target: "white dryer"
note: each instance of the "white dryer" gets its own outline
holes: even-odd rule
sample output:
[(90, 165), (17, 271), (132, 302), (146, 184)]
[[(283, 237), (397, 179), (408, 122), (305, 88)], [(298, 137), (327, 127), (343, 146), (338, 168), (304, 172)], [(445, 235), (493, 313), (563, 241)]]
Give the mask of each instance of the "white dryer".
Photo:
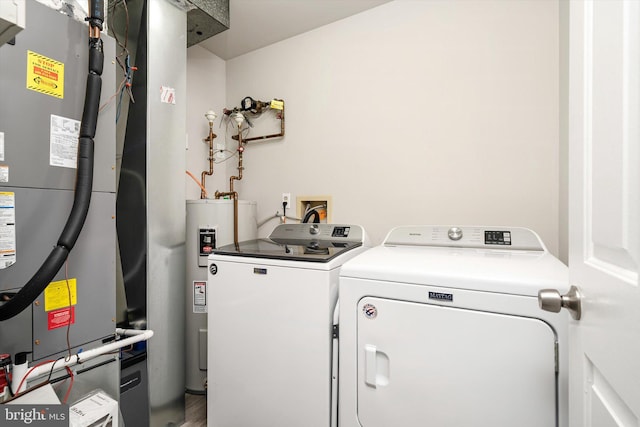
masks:
[(337, 401), (331, 399), (338, 392), (335, 379), (337, 359), (334, 343), (334, 313), (338, 296), (339, 271), (342, 264), (368, 248), (369, 244), (362, 226), (353, 225), (318, 224), (284, 224), (276, 227), (268, 238), (248, 241), (215, 249), (208, 259), (209, 264), (208, 365), (207, 419), (210, 427), (328, 427), (336, 422)]
[(565, 265), (551, 255), (535, 232), (523, 228), (409, 226), (393, 229), (382, 244), (343, 264), (340, 275), (340, 344), (339, 427), (435, 426), (440, 427), (567, 427), (567, 313), (549, 314), (538, 307), (537, 294), (540, 289), (551, 288), (568, 291), (568, 271)]

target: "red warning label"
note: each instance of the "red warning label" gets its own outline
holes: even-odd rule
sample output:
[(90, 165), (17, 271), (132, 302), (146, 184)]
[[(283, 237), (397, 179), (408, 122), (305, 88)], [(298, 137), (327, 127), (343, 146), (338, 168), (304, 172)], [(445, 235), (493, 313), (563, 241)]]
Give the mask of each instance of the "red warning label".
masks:
[(56, 81), (58, 80), (58, 73), (48, 70), (35, 66), (34, 65), (33, 73), (37, 75)]
[(72, 306), (48, 312), (48, 330), (50, 330), (66, 326), (75, 323), (75, 307)]

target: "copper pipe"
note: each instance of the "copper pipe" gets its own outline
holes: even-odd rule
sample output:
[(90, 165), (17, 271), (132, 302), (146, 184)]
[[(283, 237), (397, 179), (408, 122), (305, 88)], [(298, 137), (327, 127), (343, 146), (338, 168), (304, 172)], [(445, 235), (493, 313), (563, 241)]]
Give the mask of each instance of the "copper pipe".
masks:
[(240, 249), (239, 246), (239, 242), (238, 217), (238, 193), (234, 191), (234, 198), (233, 196), (234, 206), (234, 244), (237, 251), (241, 250)]
[[(204, 141), (208, 141), (209, 145), (209, 158), (208, 156), (209, 164), (209, 171), (203, 171), (201, 175), (201, 187), (206, 188), (205, 182), (206, 180), (206, 176), (209, 175), (209, 176), (213, 175), (214, 155), (213, 144), (213, 140), (218, 136), (213, 133), (212, 127), (214, 122), (209, 122), (209, 137)], [(201, 199), (205, 199), (206, 195), (204, 189), (201, 192)]]
[(228, 192), (220, 192), (216, 191), (215, 196), (216, 199), (220, 199), (220, 198), (229, 196), (233, 198), (234, 204), (234, 243), (237, 251), (239, 249), (238, 222), (238, 193), (234, 191)]
[(244, 141), (246, 142), (250, 142), (259, 140), (263, 140), (272, 138), (281, 137), (285, 135), (282, 133), (277, 133), (279, 134), (274, 134), (262, 136), (253, 137), (245, 139)]
[[(268, 139), (280, 137), (285, 137), (285, 119), (284, 100), (276, 100), (283, 102), (283, 109), (280, 111), (281, 129), (280, 133), (254, 137), (243, 139), (244, 143), (255, 141)], [(238, 139), (238, 136), (233, 136), (232, 139)]]
[[(102, 26), (104, 22), (104, 18), (103, 14), (104, 10), (104, 1), (90, 0), (87, 2), (88, 10), (88, 17), (84, 20), (88, 21), (88, 33), (90, 40), (92, 39), (96, 40), (100, 39), (101, 35)], [(103, 73), (101, 70), (99, 74)]]
[(99, 39), (101, 35), (101, 31), (100, 28), (89, 25), (89, 37), (95, 39)]
[(241, 180), (243, 173), (243, 153), (244, 149), (241, 134), (241, 122), (238, 126), (238, 175), (230, 177), (230, 192), (220, 192), (216, 191), (215, 196), (216, 200), (222, 197), (230, 196), (233, 197), (234, 205), (234, 244), (237, 250), (239, 250), (239, 241), (238, 218), (238, 193), (234, 189), (234, 180)]
[(234, 180), (241, 180), (243, 176), (242, 170), (244, 169), (242, 165), (243, 163), (243, 151), (244, 147), (240, 147), (239, 149), (239, 153), (238, 172), (239, 170), (238, 176), (234, 176), (230, 177), (230, 192), (234, 192)]

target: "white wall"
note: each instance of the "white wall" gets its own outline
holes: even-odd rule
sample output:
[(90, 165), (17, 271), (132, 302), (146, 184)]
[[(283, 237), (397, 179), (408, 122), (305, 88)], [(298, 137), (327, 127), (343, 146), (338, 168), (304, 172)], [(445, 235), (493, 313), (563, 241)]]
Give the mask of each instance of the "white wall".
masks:
[[(213, 109), (219, 117), (214, 121), (214, 133), (219, 136), (223, 133), (219, 127), (221, 120), (222, 110), (226, 105), (226, 62), (198, 45), (187, 49), (187, 127), (188, 139), (186, 155), (186, 161), (187, 169), (200, 181), (201, 172), (209, 169), (208, 157), (209, 153), (208, 143), (202, 141), (209, 136), (208, 122), (204, 115), (208, 110)], [(217, 189), (224, 189), (227, 182), (225, 164), (214, 165), (214, 175), (206, 177), (206, 187), (211, 199)], [(200, 188), (192, 179), (185, 175), (186, 185), (186, 200), (200, 199)]]
[[(333, 222), (361, 223), (377, 245), (391, 227), (404, 224), (474, 224), (527, 226), (537, 231), (554, 254), (558, 252), (559, 138), (559, 57), (558, 5), (557, 1), (450, 0), (446, 1), (396, 1), (228, 61), (226, 67), (227, 106), (238, 105), (244, 95), (266, 100), (276, 97), (286, 100), (286, 137), (280, 141), (251, 145), (246, 149), (244, 179), (236, 185), (242, 198), (258, 201), (259, 218), (271, 215), (279, 208), (282, 191), (298, 195), (333, 195)], [(260, 230), (263, 235), (270, 231), (275, 221)], [(236, 173), (231, 164), (227, 173)]]

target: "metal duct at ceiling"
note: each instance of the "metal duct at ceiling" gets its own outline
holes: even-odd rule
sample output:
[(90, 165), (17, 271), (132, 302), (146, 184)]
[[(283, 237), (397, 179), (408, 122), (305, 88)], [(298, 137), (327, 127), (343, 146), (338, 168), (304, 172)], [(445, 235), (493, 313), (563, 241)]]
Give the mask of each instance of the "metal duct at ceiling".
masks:
[(187, 47), (190, 47), (228, 29), (230, 24), (229, 13), (229, 0), (187, 0), (187, 3), (193, 6), (187, 13)]

